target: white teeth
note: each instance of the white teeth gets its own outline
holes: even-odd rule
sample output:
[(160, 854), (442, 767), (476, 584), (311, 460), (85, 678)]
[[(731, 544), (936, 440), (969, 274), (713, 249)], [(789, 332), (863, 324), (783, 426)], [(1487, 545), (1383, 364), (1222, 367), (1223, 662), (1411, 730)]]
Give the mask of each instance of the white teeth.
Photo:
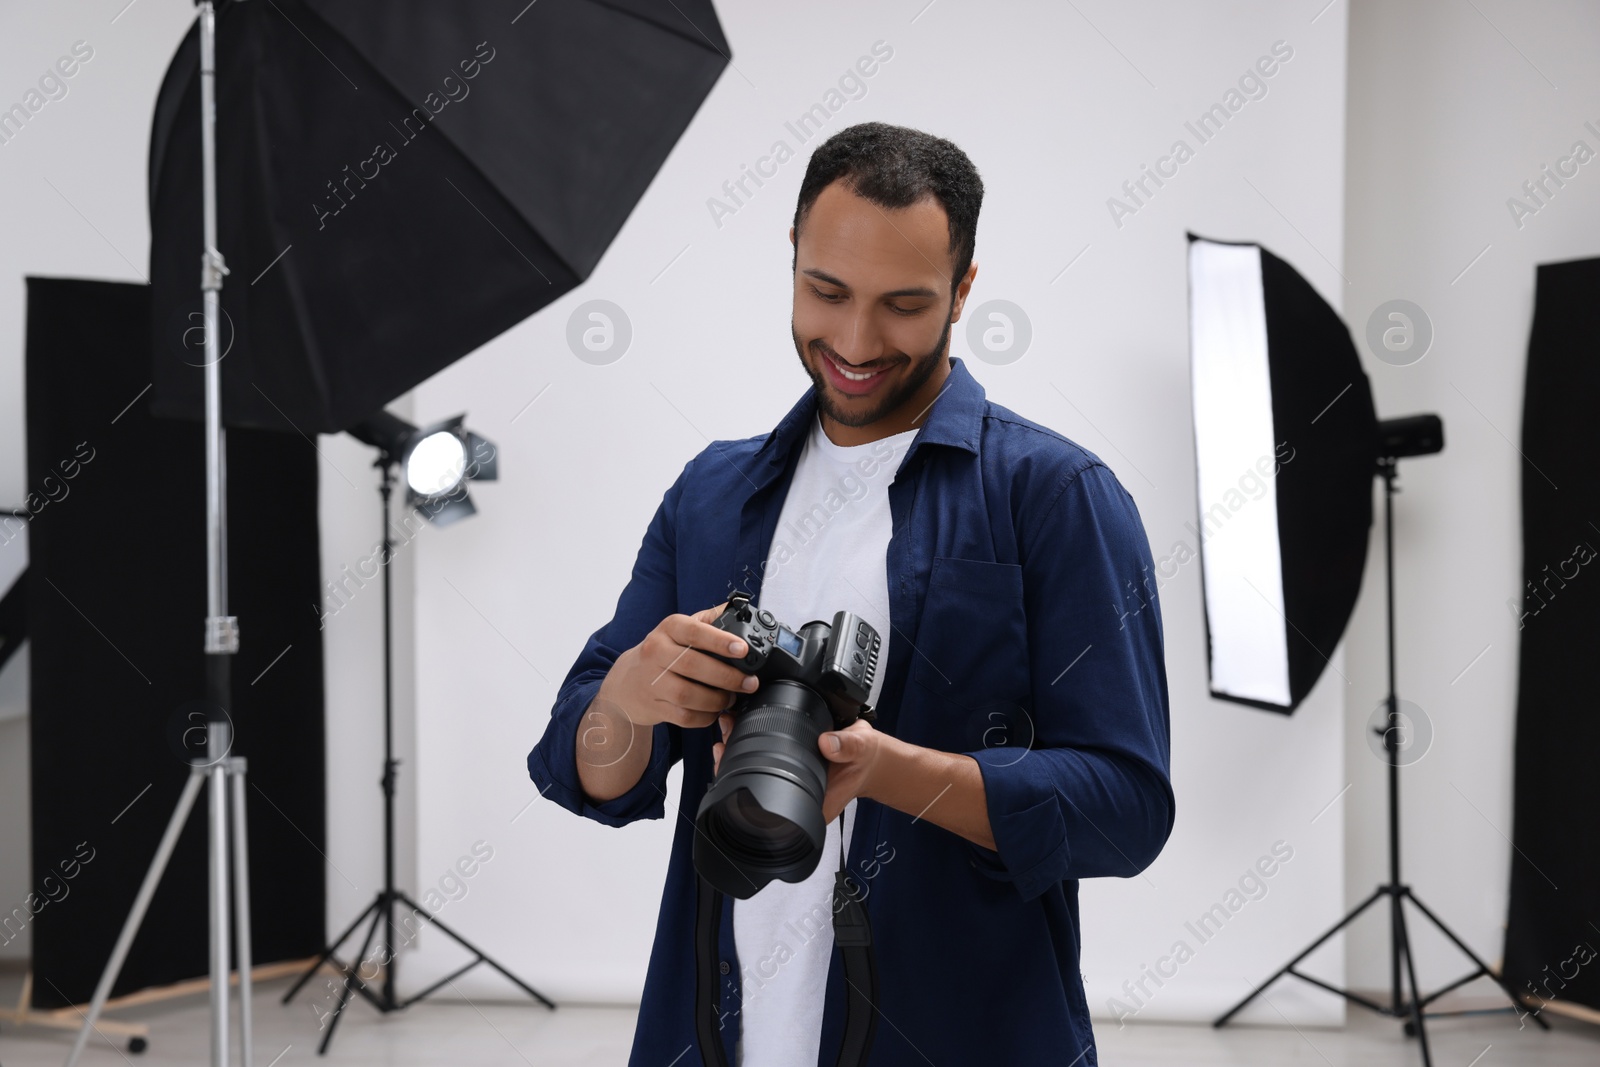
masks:
[(840, 374), (847, 379), (853, 381), (865, 381), (870, 379), (880, 372), (863, 373), (855, 373), (847, 370), (836, 362), (835, 365)]

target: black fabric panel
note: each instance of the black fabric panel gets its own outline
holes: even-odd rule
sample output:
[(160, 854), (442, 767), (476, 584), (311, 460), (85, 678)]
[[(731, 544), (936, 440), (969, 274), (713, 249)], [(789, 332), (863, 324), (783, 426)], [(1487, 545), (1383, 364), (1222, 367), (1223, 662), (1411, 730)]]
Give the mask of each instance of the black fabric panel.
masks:
[(1360, 588), (1372, 521), (1376, 420), (1370, 387), (1347, 328), (1337, 313), (1293, 267), (1263, 248), (1261, 255), (1276, 447), (1292, 447), (1293, 455), (1275, 476), (1289, 657), (1291, 707), (1277, 710), (1292, 712), (1317, 683), (1345, 630)]
[(1522, 442), (1523, 587), (1510, 606), (1520, 619), (1520, 658), (1514, 767), (1513, 851), (1504, 973), (1517, 990), (1600, 1009), (1600, 837), (1593, 831), (1600, 806), (1600, 777), (1594, 765), (1600, 742), (1600, 557), (1600, 453), (1594, 448), (1593, 423), (1600, 406), (1600, 365), (1593, 340), (1600, 332), (1600, 258), (1539, 266), (1534, 318), (1529, 342)]
[[(30, 277), (28, 284), (26, 374), (28, 486), (46, 501), (30, 521), (28, 608), (31, 662), (32, 886), (44, 903), (32, 916), (34, 1001), (46, 1008), (88, 1001), (188, 774), (180, 755), (187, 714), (205, 693), (202, 637), (205, 602), (203, 439), (195, 422), (155, 420), (148, 414), (150, 290), (141, 285)], [(249, 758), (248, 806), (255, 959), (264, 962), (315, 955), (324, 939), (324, 729), (320, 623), (316, 453), (298, 436), (236, 429), (227, 435), (231, 612), (241, 618), (241, 649), (233, 662), (235, 753)], [(114, 992), (202, 976), (208, 968), (204, 797), (202, 793)]]

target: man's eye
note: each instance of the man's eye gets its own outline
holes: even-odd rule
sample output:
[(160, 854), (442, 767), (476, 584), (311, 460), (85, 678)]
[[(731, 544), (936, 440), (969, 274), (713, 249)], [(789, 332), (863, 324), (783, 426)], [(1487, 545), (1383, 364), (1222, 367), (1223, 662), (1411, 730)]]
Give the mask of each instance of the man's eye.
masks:
[(891, 309), (897, 313), (903, 315), (911, 315), (919, 313), (925, 309), (922, 307), (917, 307), (907, 308), (895, 305), (891, 305)]
[(843, 298), (842, 294), (830, 293), (826, 293), (812, 286), (811, 289), (814, 295), (830, 303), (835, 302)]

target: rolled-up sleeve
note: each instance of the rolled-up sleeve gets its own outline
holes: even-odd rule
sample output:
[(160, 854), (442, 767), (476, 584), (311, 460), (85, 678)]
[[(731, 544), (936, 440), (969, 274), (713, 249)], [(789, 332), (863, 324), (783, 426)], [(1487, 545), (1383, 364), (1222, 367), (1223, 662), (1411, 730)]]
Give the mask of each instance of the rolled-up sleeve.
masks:
[[(661, 620), (678, 611), (676, 553), (677, 512), (684, 485), (695, 462), (691, 460), (662, 500), (647, 529), (630, 578), (619, 598), (613, 618), (592, 634), (559, 689), (547, 728), (527, 758), (528, 773), (542, 794), (568, 810), (610, 826), (622, 826), (639, 819), (664, 816), (667, 773), (681, 755), (681, 727), (666, 722), (653, 726), (651, 759), (639, 782), (624, 794), (599, 804), (584, 795), (578, 774), (576, 750), (580, 730), (597, 728), (592, 721), (586, 728), (584, 718), (604, 678), (621, 653), (638, 644)], [(597, 750), (616, 739), (600, 738), (592, 747)]]
[(1031, 675), (1033, 744), (1020, 760), (1014, 749), (997, 748), (968, 752), (980, 765), (995, 850), (973, 845), (975, 865), (991, 876), (1011, 881), (1026, 900), (1065, 880), (1107, 876), (1133, 877), (1155, 860), (1170, 834), (1176, 811), (1170, 779), (1169, 711), (1156, 576), (1146, 535), (1134, 502), (1109, 469), (1096, 463), (1068, 475), (1039, 519), (1020, 541)]

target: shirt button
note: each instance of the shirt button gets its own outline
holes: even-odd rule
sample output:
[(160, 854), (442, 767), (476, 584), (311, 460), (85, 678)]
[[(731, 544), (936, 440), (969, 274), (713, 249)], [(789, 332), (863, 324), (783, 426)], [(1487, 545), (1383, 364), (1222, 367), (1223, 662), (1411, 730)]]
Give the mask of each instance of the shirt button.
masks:
[(730, 964), (726, 961), (721, 961), (719, 965), (719, 970), (722, 975), (728, 975), (731, 971)]

